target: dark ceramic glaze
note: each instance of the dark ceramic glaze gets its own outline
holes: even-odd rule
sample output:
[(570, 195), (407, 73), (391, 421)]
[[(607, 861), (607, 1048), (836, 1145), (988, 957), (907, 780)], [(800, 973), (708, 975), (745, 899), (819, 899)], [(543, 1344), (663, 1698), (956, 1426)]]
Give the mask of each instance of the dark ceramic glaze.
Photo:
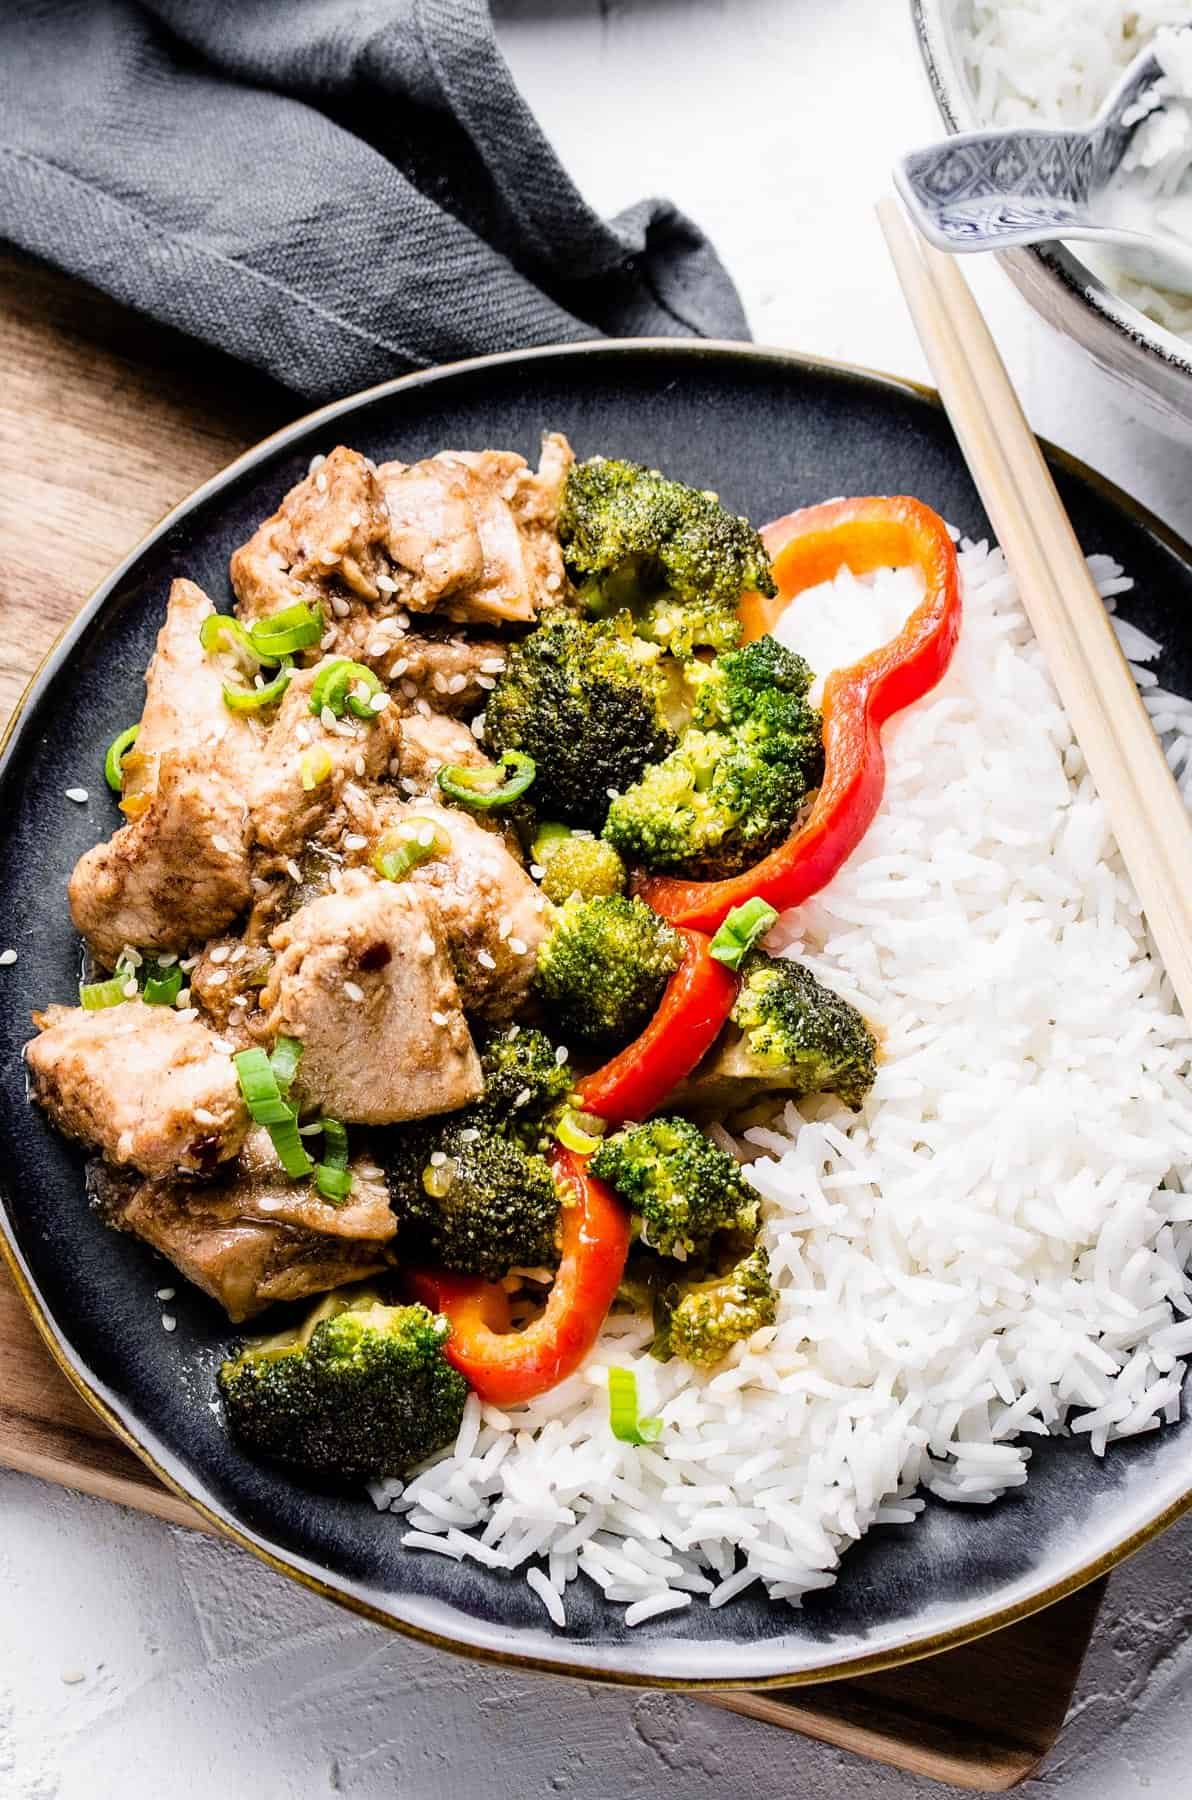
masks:
[[(619, 1681), (736, 1684), (820, 1678), (940, 1649), (1056, 1598), (1128, 1552), (1192, 1501), (1192, 1425), (1189, 1421), (1093, 1458), (1082, 1444), (1052, 1442), (1036, 1449), (1030, 1482), (987, 1509), (964, 1509), (933, 1501), (914, 1528), (877, 1528), (847, 1557), (840, 1583), (794, 1612), (754, 1589), (715, 1613), (700, 1603), (627, 1632), (621, 1614), (582, 1578), (568, 1589), (568, 1631), (554, 1633), (524, 1579), (401, 1548), (402, 1524), (363, 1501), (326, 1497), (243, 1458), (228, 1440), (212, 1407), (214, 1366), (234, 1336), (220, 1311), (146, 1248), (105, 1228), (85, 1204), (83, 1161), (27, 1103), (21, 1057), (31, 1008), (74, 996), (80, 949), (66, 910), (65, 885), (75, 858), (119, 821), (101, 774), (105, 745), (142, 707), (142, 679), (172, 576), (189, 575), (226, 606), (228, 557), (318, 452), (345, 440), (378, 460), (494, 444), (534, 455), (542, 428), (563, 429), (582, 455), (599, 451), (638, 458), (708, 488), (758, 521), (838, 493), (908, 492), (923, 498), (969, 535), (988, 527), (945, 419), (931, 396), (891, 379), (742, 347), (668, 343), (579, 347), (475, 362), (397, 382), (313, 415), (252, 451), (176, 511), (95, 596), (35, 680), (0, 762), (0, 816), (6, 821), (1, 942), (19, 950), (17, 964), (0, 970), (0, 1063), (6, 1128), (0, 1150), (3, 1222), (13, 1269), (66, 1371), (162, 1476), (259, 1555), (358, 1610), (456, 1649)], [(1057, 459), (1058, 484), (1085, 547), (1113, 553), (1138, 579), (1121, 611), (1168, 644), (1160, 675), (1168, 685), (1192, 687), (1192, 555), (1115, 490)], [(154, 1289), (177, 1284), (177, 1331), (164, 1334)], [(63, 798), (74, 784), (90, 789), (85, 807)]]

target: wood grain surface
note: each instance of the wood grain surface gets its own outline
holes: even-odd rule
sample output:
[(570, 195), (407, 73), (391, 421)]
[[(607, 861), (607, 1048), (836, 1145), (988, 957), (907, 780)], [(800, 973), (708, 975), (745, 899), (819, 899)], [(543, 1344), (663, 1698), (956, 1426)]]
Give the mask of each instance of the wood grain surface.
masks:
[[(83, 288), (10, 253), (0, 254), (0, 724), (52, 642), (103, 576), (165, 512), (241, 450), (301, 409), (278, 387)], [(782, 1693), (719, 1695), (708, 1701), (914, 1772), (982, 1791), (1003, 1791), (1025, 1778), (1055, 1741), (1071, 1698), (1104, 1587), (1103, 1581), (1016, 1626), (940, 1657), (868, 1677)], [(200, 1529), (203, 1522), (112, 1435), (56, 1367), (7, 1275), (0, 1268), (0, 1464)]]

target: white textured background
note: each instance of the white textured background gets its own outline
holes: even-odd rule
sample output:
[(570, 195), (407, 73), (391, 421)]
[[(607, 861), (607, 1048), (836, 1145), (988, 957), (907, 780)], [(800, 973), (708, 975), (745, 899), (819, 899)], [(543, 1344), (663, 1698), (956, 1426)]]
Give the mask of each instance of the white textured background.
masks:
[[(309, 1800), (326, 1793), (401, 1800), (789, 1800), (908, 1800), (952, 1793), (673, 1695), (621, 1693), (486, 1669), (422, 1649), (335, 1610), (231, 1548), (13, 1475), (0, 1475), (0, 1797), (11, 1800)], [(937, 131), (902, 0), (496, 0), (502, 38), (519, 80), (588, 195), (607, 211), (650, 191), (669, 194), (709, 230), (741, 285), (757, 338), (922, 376), (926, 373), (882, 252), (870, 209), (896, 151)], [(1116, 1574), (1069, 1725), (1033, 1791), (1074, 1800), (1178, 1800), (1192, 1794), (1192, 1588), (1186, 1579), (1192, 1524), (1172, 1531)], [(1063, 357), (995, 270), (980, 270), (979, 289), (1037, 428), (1102, 469), (1192, 537), (1189, 456), (1128, 419), (1091, 376)]]

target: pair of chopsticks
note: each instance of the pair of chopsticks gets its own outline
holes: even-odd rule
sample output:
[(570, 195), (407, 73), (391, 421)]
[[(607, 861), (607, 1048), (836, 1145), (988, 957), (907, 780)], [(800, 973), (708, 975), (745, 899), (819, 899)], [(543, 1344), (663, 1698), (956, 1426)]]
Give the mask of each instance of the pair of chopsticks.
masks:
[(1042, 453), (1032, 433), (985, 320), (954, 258), (933, 249), (913, 230), (893, 197), (880, 201), (878, 215), (901, 285), (947, 413), (1011, 572), (1146, 915), (1150, 931), (1185, 1016), (1192, 1020), (1192, 819), (1178, 790)]

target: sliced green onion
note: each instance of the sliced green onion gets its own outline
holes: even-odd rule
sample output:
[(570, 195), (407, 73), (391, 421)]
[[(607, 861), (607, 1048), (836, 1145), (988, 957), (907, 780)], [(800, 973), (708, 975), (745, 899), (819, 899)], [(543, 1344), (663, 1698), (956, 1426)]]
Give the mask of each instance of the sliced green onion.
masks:
[(451, 846), (450, 834), (438, 822), (427, 818), (410, 817), (400, 826), (387, 829), (377, 841), (370, 856), (371, 867), (384, 879), (398, 882), (414, 868), (424, 862), (447, 853)]
[(147, 1004), (173, 1006), (183, 985), (183, 973), (177, 965), (163, 970), (157, 965), (152, 965), (150, 970), (146, 972), (141, 995)]
[(345, 1125), (339, 1120), (329, 1117), (323, 1117), (322, 1124), (324, 1139), (323, 1164), (329, 1168), (342, 1171), (348, 1168), (348, 1135)]
[(303, 750), (300, 760), (301, 783), (304, 791), (310, 792), (328, 779), (333, 767), (331, 755), (325, 745), (316, 745)]
[(314, 1175), (314, 1184), (321, 1196), (331, 1204), (338, 1205), (346, 1201), (352, 1192), (353, 1176), (349, 1171), (337, 1169), (325, 1163), (321, 1163), (315, 1166)]
[(298, 1134), (296, 1115), (286, 1108), (286, 1118), (268, 1126), (270, 1136), (275, 1150), (287, 1175), (295, 1179), (311, 1174), (315, 1166), (313, 1160), (306, 1151)]
[(283, 1098), (275, 1072), (266, 1053), (257, 1047), (236, 1053), (233, 1059), (243, 1097), (254, 1122), (270, 1126), (288, 1121), (294, 1122), (293, 1110)]
[(729, 912), (713, 938), (710, 948), (711, 955), (731, 969), (738, 970), (748, 952), (760, 938), (766, 935), (778, 918), (778, 912), (760, 897), (756, 896)]
[(249, 632), (239, 620), (229, 615), (214, 613), (204, 619), (199, 631), (200, 641), (204, 651), (220, 653), (232, 652), (246, 658), (255, 665), (278, 660), (261, 653)]
[(117, 793), (123, 793), (123, 760), (135, 743), (139, 733), (139, 724), (134, 724), (119, 734), (110, 745), (105, 756), (104, 767), (105, 778), (110, 788)]
[(536, 770), (534, 760), (523, 752), (512, 750), (504, 753), (496, 767), (444, 766), (438, 771), (437, 782), (443, 793), (459, 804), (478, 810), (492, 810), (504, 807), (522, 796), (534, 781)]
[(303, 1053), (303, 1046), (300, 1040), (280, 1035), (268, 1060), (280, 1092), (284, 1096), (288, 1094)]
[(545, 822), (538, 827), (531, 849), (531, 860), (539, 866), (545, 867), (556, 850), (573, 835), (569, 826), (555, 822)]
[(273, 703), (282, 697), (292, 677), (293, 668), (290, 658), (284, 658), (279, 672), (272, 681), (262, 686), (245, 689), (232, 687), (228, 684), (223, 684), (223, 700), (232, 711), (256, 711)]
[(282, 657), (318, 643), (322, 635), (324, 622), (321, 608), (297, 603), (256, 621), (249, 629), (250, 638), (258, 655), (265, 661), (276, 662)]
[(124, 992), (128, 979), (128, 975), (119, 975), (100, 982), (79, 985), (79, 997), (81, 1006), (87, 1010), (100, 1010), (120, 1004), (129, 997)]
[(566, 1148), (580, 1155), (590, 1154), (598, 1148), (607, 1122), (594, 1115), (567, 1109), (561, 1116), (555, 1130), (556, 1139)]
[[(371, 669), (359, 663), (342, 658), (333, 660), (320, 673), (312, 686), (309, 705), (311, 713), (317, 715), (327, 706), (336, 718), (342, 718), (347, 709), (357, 717), (370, 722), (376, 716), (371, 701), (383, 692), (382, 683)], [(362, 685), (367, 692), (364, 700), (349, 690)]]
[(638, 1419), (637, 1379), (632, 1371), (614, 1366), (608, 1369), (608, 1384), (610, 1424), (614, 1436), (620, 1441), (641, 1446), (655, 1442), (662, 1432), (662, 1421), (658, 1418)]

